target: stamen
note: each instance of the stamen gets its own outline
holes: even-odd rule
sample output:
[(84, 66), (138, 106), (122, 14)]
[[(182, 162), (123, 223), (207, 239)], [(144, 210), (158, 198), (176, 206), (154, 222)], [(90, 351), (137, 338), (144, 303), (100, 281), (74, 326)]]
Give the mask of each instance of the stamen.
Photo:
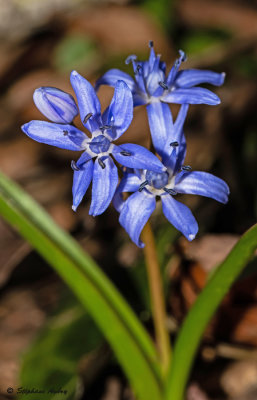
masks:
[(77, 165), (75, 161), (73, 159), (71, 162), (71, 168), (75, 171), (79, 171), (80, 169)]
[(160, 81), (158, 83), (164, 90), (168, 90), (169, 89), (168, 84), (167, 86), (164, 82)]
[(112, 129), (112, 126), (110, 125), (104, 125), (99, 128), (101, 130), (105, 130)]
[(93, 115), (93, 113), (88, 113), (85, 117), (83, 121), (83, 122), (85, 125), (88, 121)]
[(151, 39), (149, 42), (149, 46), (151, 49), (154, 45), (153, 41)]
[(101, 158), (96, 159), (98, 160), (98, 162), (102, 169), (105, 169), (106, 165), (104, 163)]
[(135, 74), (137, 74), (142, 70), (142, 66), (139, 64), (138, 63), (135, 71)]
[(127, 57), (125, 61), (125, 65), (126, 63), (127, 65), (131, 62), (135, 61), (137, 58), (137, 56), (135, 55), (131, 55)]
[(140, 186), (138, 190), (139, 190), (140, 193), (144, 188), (146, 186), (149, 184), (148, 180), (147, 180), (143, 182)]
[(175, 190), (167, 188), (162, 189), (169, 194), (172, 195), (176, 195), (177, 193)]
[(173, 142), (172, 143), (171, 141), (170, 146), (174, 147), (178, 147), (179, 145), (180, 144), (176, 141)]
[(63, 135), (66, 136), (69, 134), (68, 130), (63, 130)]
[(186, 53), (182, 50), (179, 50), (180, 58), (181, 58), (181, 62), (185, 62), (187, 59)]
[(124, 156), (131, 156), (132, 154), (130, 152), (126, 151), (121, 151), (120, 154)]
[(191, 171), (192, 170), (191, 166), (187, 165), (184, 166), (183, 165), (181, 169), (185, 171)]

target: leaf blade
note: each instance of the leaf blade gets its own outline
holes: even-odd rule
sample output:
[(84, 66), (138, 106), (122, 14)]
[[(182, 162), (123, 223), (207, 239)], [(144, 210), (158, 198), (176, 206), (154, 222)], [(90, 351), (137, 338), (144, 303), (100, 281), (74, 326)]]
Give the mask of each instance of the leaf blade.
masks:
[(22, 236), (30, 242), (45, 259), (58, 273), (87, 309), (110, 343), (131, 382), (134, 390), (141, 400), (155, 399), (161, 400), (161, 381), (156, 351), (150, 338), (126, 302), (94, 262), (69, 235), (56, 226), (50, 217), (35, 201), (13, 182), (0, 173), (0, 214), (12, 225), (17, 229)]
[(206, 327), (211, 318), (227, 292), (238, 277), (243, 269), (250, 260), (257, 245), (257, 223), (243, 235), (231, 251), (227, 257), (219, 266), (208, 282), (206, 286), (200, 294), (188, 314), (181, 328), (176, 341), (173, 356), (172, 365), (170, 365), (166, 388), (165, 400), (183, 400), (184, 390), (199, 343)]

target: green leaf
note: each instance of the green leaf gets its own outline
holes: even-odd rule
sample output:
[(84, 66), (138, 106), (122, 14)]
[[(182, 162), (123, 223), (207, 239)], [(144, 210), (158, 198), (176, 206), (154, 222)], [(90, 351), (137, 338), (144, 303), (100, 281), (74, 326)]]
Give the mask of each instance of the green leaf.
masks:
[[(103, 337), (90, 317), (69, 291), (65, 290), (65, 298), (62, 297), (60, 305), (54, 315), (50, 316), (47, 323), (35, 341), (22, 357), (22, 362), (20, 374), (20, 387), (27, 388), (37, 388), (45, 391), (44, 396), (44, 400), (57, 398), (58, 394), (53, 395), (52, 391), (67, 390), (67, 395), (60, 394), (65, 400), (74, 399), (75, 391), (78, 382), (77, 369), (79, 360), (84, 356), (99, 347), (103, 342)], [(67, 304), (67, 297), (70, 302)]]
[(243, 269), (251, 259), (257, 246), (257, 223), (244, 234), (224, 261), (219, 266), (197, 299), (185, 320), (179, 333), (175, 346), (171, 365), (167, 381), (166, 400), (184, 400), (184, 395), (185, 387), (191, 368), (195, 356), (201, 339), (208, 323), (227, 292), (239, 276)]
[(93, 260), (86, 254), (72, 237), (60, 229), (43, 209), (27, 194), (12, 181), (0, 173), (0, 212), (6, 220), (18, 230), (21, 235), (29, 241), (62, 278), (86, 308), (97, 324), (110, 344), (129, 379), (136, 394), (140, 400), (161, 400), (162, 383), (156, 350), (150, 338), (129, 306), (123, 298)]

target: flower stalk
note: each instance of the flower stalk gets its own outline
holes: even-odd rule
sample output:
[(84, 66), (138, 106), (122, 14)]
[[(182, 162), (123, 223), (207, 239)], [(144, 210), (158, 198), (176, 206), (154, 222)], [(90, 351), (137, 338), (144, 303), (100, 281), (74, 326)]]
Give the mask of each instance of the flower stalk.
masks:
[(150, 223), (147, 222), (142, 232), (142, 237), (144, 244), (145, 242), (144, 253), (149, 284), (152, 311), (153, 317), (158, 351), (159, 351), (163, 374), (166, 375), (168, 366), (171, 359), (171, 349), (169, 336), (166, 321), (166, 315), (164, 293), (161, 276), (154, 237)]

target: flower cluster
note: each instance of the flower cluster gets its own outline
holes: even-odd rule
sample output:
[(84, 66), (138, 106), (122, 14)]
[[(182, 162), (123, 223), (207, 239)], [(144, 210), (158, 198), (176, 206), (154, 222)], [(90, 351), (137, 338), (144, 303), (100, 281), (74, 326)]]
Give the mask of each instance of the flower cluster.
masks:
[[(71, 84), (76, 95), (78, 107), (72, 95), (52, 87), (42, 87), (35, 90), (33, 98), (37, 108), (52, 122), (40, 121), (31, 121), (23, 126), (22, 130), (31, 138), (37, 141), (65, 149), (83, 151), (78, 161), (72, 161), (71, 166), (74, 171), (73, 186), (73, 211), (77, 210), (92, 180), (92, 198), (89, 213), (94, 216), (102, 214), (112, 201), (115, 207), (120, 214), (119, 221), (139, 248), (144, 245), (140, 240), (140, 233), (156, 206), (156, 197), (161, 199), (164, 216), (190, 240), (194, 239), (198, 229), (198, 225), (190, 209), (173, 197), (178, 193), (196, 194), (212, 198), (222, 203), (228, 202), (229, 188), (224, 181), (206, 172), (194, 171), (184, 163), (186, 152), (186, 142), (183, 127), (189, 104), (201, 104), (216, 105), (220, 103), (219, 97), (209, 90), (196, 86), (202, 83), (221, 85), (224, 80), (224, 73), (193, 69), (179, 70), (181, 63), (186, 60), (185, 52), (180, 51), (180, 55), (166, 77), (166, 65), (155, 52), (151, 41), (148, 61), (137, 61), (136, 55), (128, 56), (126, 63), (132, 62), (134, 73), (134, 79), (122, 71), (115, 69), (108, 70), (96, 83), (95, 90), (88, 81), (75, 71), (71, 73)], [(133, 106), (146, 105), (152, 143), (156, 153), (154, 154), (144, 147), (130, 143), (119, 145), (114, 143), (128, 128), (133, 118)], [(114, 94), (110, 104), (102, 114), (101, 107), (96, 91), (103, 83), (114, 87)], [(175, 122), (168, 103), (176, 103), (181, 105)], [(87, 133), (75, 127), (73, 120), (79, 114)], [(123, 176), (119, 183), (118, 170), (116, 164), (120, 165)], [(125, 201), (123, 197), (124, 192), (133, 193)]]

